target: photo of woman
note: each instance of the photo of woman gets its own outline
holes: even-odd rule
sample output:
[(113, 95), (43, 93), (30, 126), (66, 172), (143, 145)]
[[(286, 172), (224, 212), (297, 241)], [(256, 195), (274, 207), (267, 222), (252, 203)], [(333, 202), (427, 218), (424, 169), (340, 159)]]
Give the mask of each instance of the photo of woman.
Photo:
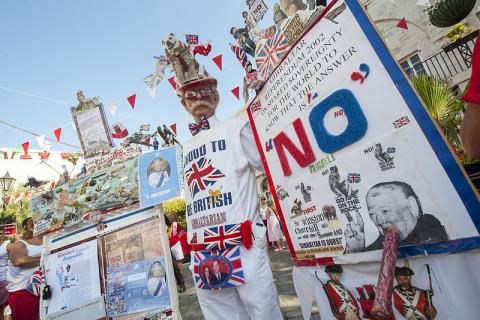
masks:
[(166, 273), (164, 268), (159, 261), (154, 261), (150, 267), (148, 273), (147, 288), (150, 294), (156, 297), (162, 296), (165, 291), (167, 287), (166, 280)]
[(156, 158), (148, 165), (147, 172), (147, 179), (150, 186), (154, 188), (161, 188), (166, 184), (169, 179), (171, 170), (170, 166), (167, 160), (163, 158)]

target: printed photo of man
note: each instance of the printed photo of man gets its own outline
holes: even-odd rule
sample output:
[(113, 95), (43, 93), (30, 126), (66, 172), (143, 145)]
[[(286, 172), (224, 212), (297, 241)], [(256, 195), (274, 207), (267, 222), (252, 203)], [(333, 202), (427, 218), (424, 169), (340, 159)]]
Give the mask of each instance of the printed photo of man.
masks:
[(378, 229), (379, 233), (377, 238), (373, 243), (366, 247), (364, 225), (361, 215), (357, 211), (355, 220), (350, 222), (345, 231), (347, 247), (346, 253), (377, 250), (383, 248), (384, 234), (384, 230), (388, 227), (393, 226), (398, 230), (400, 238), (399, 246), (432, 243), (447, 241), (449, 238), (445, 228), (437, 218), (431, 214), (424, 213), (419, 198), (410, 185), (404, 182), (396, 181), (378, 183), (367, 192), (366, 199), (366, 203), (370, 218)]
[(218, 260), (214, 260), (212, 263), (213, 274), (212, 277), (212, 285), (220, 285), (224, 282), (225, 282), (228, 276), (228, 274), (220, 271), (220, 261)]

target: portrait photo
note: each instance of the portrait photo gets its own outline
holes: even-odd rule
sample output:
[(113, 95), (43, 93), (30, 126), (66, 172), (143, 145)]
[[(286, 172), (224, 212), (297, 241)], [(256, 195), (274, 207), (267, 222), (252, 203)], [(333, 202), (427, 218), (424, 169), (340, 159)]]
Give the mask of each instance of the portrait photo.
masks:
[(169, 164), (167, 160), (163, 158), (159, 157), (151, 161), (147, 168), (147, 180), (149, 185), (154, 188), (158, 188), (162, 187), (166, 184), (170, 177), (171, 169)]
[(161, 296), (165, 291), (167, 287), (166, 274), (165, 268), (162, 265), (160, 261), (154, 261), (150, 266), (148, 271), (147, 284), (147, 288), (149, 293), (154, 296), (157, 297)]
[(232, 272), (232, 266), (228, 261), (217, 256), (215, 256), (207, 259), (202, 262), (199, 267), (200, 278), (201, 278), (203, 283), (211, 287), (220, 287), (229, 280)]

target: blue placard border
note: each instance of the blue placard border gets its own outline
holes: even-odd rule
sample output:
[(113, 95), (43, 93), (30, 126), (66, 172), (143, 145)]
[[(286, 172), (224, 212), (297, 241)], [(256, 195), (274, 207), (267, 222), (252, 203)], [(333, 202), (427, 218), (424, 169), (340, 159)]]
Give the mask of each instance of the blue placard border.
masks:
[[(386, 71), (393, 82), (415, 118), (430, 144), (442, 166), (466, 208), (472, 221), (478, 232), (480, 232), (480, 202), (474, 190), (450, 150), (422, 103), (387, 47), (358, 0), (344, 0), (369, 42), (371, 46), (379, 58)], [(447, 242), (424, 245), (419, 245), (403, 247), (399, 249), (399, 255), (404, 257), (425, 254), (433, 254), (456, 253), (480, 249), (480, 236), (455, 240)]]

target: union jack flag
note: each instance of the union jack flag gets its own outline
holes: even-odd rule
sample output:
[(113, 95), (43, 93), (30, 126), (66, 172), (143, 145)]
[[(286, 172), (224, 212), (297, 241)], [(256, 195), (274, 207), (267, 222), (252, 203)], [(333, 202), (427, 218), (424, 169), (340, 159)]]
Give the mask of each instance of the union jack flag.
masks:
[(186, 43), (190, 45), (193, 45), (198, 44), (199, 38), (199, 36), (197, 35), (191, 34), (187, 34), (185, 35), (186, 39)]
[[(218, 290), (231, 287), (234, 287), (245, 284), (245, 281), (242, 264), (240, 257), (240, 246), (236, 246), (222, 251), (196, 251), (193, 256), (194, 262), (194, 278), (197, 288), (208, 290)], [(213, 270), (211, 266), (214, 260), (218, 260), (221, 266), (228, 266), (228, 271), (224, 280), (220, 283), (216, 283), (210, 282), (210, 284), (206, 281), (204, 272), (205, 266), (209, 266), (209, 270)], [(223, 273), (227, 270), (220, 270)]]
[(212, 251), (213, 250), (224, 250), (241, 244), (241, 224), (227, 224), (225, 225), (217, 226), (204, 229), (204, 242), (206, 250)]
[(191, 165), (185, 172), (185, 177), (187, 181), (188, 186), (193, 198), (195, 198), (195, 195), (200, 191), (205, 190), (207, 186), (211, 186), (215, 184), (218, 179), (225, 177), (225, 176), (220, 170), (215, 168), (211, 163), (211, 160), (203, 157), (196, 162)]
[(348, 182), (351, 183), (357, 183), (361, 182), (361, 178), (359, 173), (349, 173), (347, 177)]
[(259, 73), (263, 79), (267, 79), (272, 72), (275, 67), (281, 60), (286, 54), (290, 48), (288, 41), (279, 28), (273, 37), (262, 40), (257, 46), (255, 57), (255, 61), (258, 68)]
[(244, 69), (247, 71), (247, 67), (250, 63), (247, 59), (246, 52), (241, 48), (237, 46), (231, 45), (231, 49), (234, 53), (236, 57), (239, 61)]
[(393, 124), (394, 128), (397, 129), (402, 127), (410, 123), (408, 116), (404, 116), (394, 121)]
[(41, 286), (46, 283), (45, 282), (45, 275), (42, 268), (40, 267), (35, 271), (34, 271), (30, 280), (28, 284), (27, 285), (26, 290), (27, 290), (36, 296), (40, 295)]
[(251, 108), (251, 112), (254, 113), (261, 110), (262, 106), (260, 101), (255, 101), (257, 102), (252, 103)]

